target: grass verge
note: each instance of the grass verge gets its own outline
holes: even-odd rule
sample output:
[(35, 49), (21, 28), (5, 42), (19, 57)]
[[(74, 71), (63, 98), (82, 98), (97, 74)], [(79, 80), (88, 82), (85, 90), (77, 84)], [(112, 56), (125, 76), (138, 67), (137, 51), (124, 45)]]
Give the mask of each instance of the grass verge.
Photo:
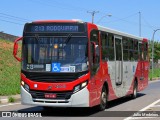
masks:
[(15, 102), (15, 98), (14, 98), (10, 96), (9, 98), (8, 96), (8, 102), (11, 103)]
[(153, 78), (157, 78), (160, 77), (160, 68), (156, 68), (154, 69), (153, 70), (153, 77), (152, 77), (152, 69), (150, 69), (149, 76), (150, 81), (152, 78)]
[(7, 95), (12, 95), (19, 94), (20, 92), (20, 62), (16, 61), (12, 54), (13, 48), (13, 42), (7, 41), (0, 39), (0, 96)]

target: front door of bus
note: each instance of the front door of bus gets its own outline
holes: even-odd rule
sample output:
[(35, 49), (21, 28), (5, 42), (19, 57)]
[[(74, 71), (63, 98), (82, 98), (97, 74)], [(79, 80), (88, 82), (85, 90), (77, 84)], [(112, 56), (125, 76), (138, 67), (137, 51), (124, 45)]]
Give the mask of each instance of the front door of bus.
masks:
[(121, 85), (122, 85), (123, 71), (123, 63), (122, 58), (123, 58), (122, 54), (123, 56), (122, 51), (122, 37), (118, 36), (114, 36), (114, 42), (115, 40), (114, 44), (115, 42), (114, 49), (115, 53), (114, 51), (115, 55), (115, 69), (116, 67), (115, 71), (116, 75), (115, 73), (115, 81), (117, 91), (116, 89), (117, 92), (116, 92), (118, 96), (122, 96)]
[(99, 71), (100, 69), (100, 57), (99, 42), (99, 32), (96, 30), (92, 30), (90, 34), (90, 69), (91, 74), (90, 89), (90, 99), (92, 100), (91, 103), (92, 104), (96, 104), (96, 103), (98, 99), (97, 99), (100, 93), (98, 92), (98, 88), (99, 90), (101, 83), (100, 85), (101, 72)]

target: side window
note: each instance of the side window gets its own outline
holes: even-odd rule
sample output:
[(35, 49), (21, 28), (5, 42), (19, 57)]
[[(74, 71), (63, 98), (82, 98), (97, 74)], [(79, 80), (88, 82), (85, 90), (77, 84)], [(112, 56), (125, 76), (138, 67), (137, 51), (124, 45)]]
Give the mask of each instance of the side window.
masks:
[(122, 58), (122, 48), (121, 44), (122, 46), (121, 39), (122, 38), (115, 38), (115, 42), (116, 52), (116, 60), (119, 61), (120, 60), (121, 62)]
[(143, 60), (144, 59), (143, 52), (143, 47), (141, 42), (139, 42), (139, 60)]
[(127, 38), (123, 37), (123, 59), (124, 61), (128, 61), (129, 59), (129, 55), (128, 46), (128, 42), (129, 42)]
[(109, 60), (112, 61), (113, 61), (115, 57), (114, 56), (114, 39), (113, 34), (108, 34), (108, 39), (109, 43), (107, 47), (107, 50), (109, 54), (108, 55)]
[(134, 52), (133, 50), (134, 54), (135, 55), (133, 55), (135, 60), (137, 61), (138, 59), (138, 40), (134, 40)]
[(144, 44), (144, 60), (148, 60), (148, 43), (146, 41)]
[(104, 32), (101, 32), (101, 37), (102, 51), (102, 60), (107, 60), (108, 58), (108, 52), (107, 48), (108, 44), (108, 34)]
[(134, 44), (133, 39), (129, 38), (129, 59), (130, 61), (134, 61), (134, 56), (133, 55), (134, 51), (134, 47), (133, 44), (134, 46), (133, 42)]
[(123, 37), (123, 60), (126, 61), (137, 61), (138, 59), (138, 40), (133, 39), (131, 38)]
[(134, 50), (138, 50), (138, 40), (134, 40)]

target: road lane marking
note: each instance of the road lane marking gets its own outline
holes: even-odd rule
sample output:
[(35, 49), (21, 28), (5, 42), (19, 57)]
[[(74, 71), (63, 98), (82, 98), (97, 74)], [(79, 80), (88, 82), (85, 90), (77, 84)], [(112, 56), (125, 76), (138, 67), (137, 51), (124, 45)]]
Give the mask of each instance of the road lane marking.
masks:
[[(160, 102), (160, 99), (158, 99), (158, 100), (150, 104), (137, 112), (135, 113), (139, 113), (145, 111), (150, 108), (152, 107), (159, 102)], [(133, 115), (124, 119), (125, 120), (132, 120), (137, 118), (141, 119), (146, 118), (157, 118), (155, 117), (134, 117)]]
[[(133, 117), (130, 119), (128, 120), (138, 120), (143, 119), (147, 119), (150, 118), (148, 119), (154, 118), (158, 118), (156, 117)], [(125, 120), (125, 119), (124, 118), (124, 120)]]
[(139, 111), (144, 111), (148, 109), (153, 106), (159, 102), (160, 102), (160, 99), (154, 102), (142, 109)]
[(160, 105), (153, 105), (155, 106), (151, 106), (154, 107), (160, 107)]
[(10, 103), (5, 105), (0, 105), (0, 108), (3, 107), (15, 105), (20, 104), (22, 103)]
[[(133, 117), (130, 119), (128, 120), (136, 120), (145, 119), (149, 119), (153, 118), (153, 119), (158, 117)], [(125, 120), (125, 119), (124, 118), (124, 120)]]

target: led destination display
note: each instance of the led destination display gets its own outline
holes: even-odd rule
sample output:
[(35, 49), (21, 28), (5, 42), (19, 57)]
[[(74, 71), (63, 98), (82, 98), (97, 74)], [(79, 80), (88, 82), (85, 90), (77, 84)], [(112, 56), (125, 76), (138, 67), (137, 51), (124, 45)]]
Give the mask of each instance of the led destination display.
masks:
[(85, 31), (84, 24), (66, 24), (62, 23), (64, 24), (28, 24), (25, 30), (25, 32), (34, 32), (32, 33), (36, 32), (34, 33), (45, 32), (55, 32), (53, 33), (57, 32), (59, 33), (59, 32), (63, 33), (70, 32), (76, 33), (77, 32), (83, 32)]

